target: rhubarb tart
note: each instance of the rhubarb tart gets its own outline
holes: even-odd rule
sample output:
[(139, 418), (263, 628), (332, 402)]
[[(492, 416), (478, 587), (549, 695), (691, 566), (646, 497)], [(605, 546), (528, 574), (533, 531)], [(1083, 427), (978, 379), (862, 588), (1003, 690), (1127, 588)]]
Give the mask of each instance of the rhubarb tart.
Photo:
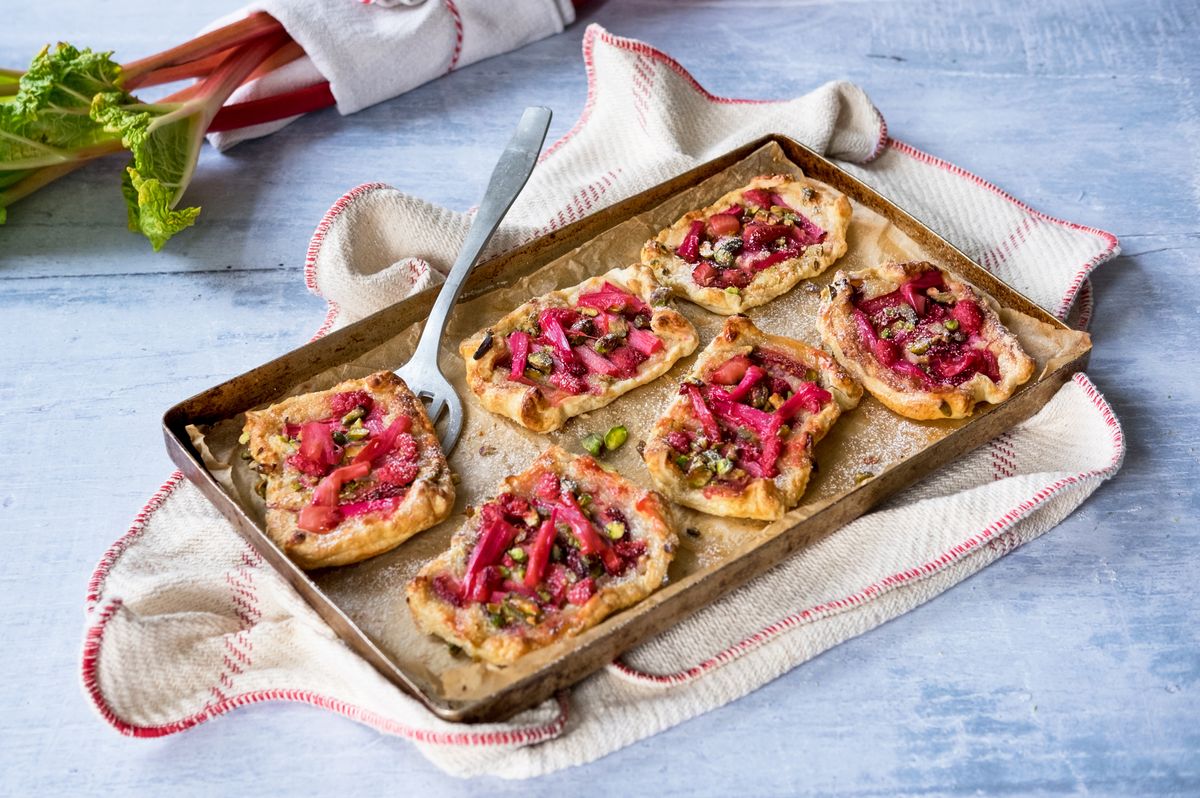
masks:
[(552, 447), (536, 459), (527, 471), (503, 479), (496, 497), (471, 510), (466, 524), (453, 536), (449, 550), (426, 565), (407, 587), (407, 600), (419, 629), (461, 648), (472, 657), (498, 665), (510, 664), (524, 654), (586, 630), (614, 612), (640, 601), (664, 583), (677, 543), (664, 498), (602, 468), (594, 459)]
[(851, 204), (843, 194), (824, 184), (807, 178), (776, 175), (755, 177), (748, 186), (729, 192), (706, 209), (689, 212), (644, 245), (641, 258), (672, 291), (711, 311), (728, 315), (761, 305), (791, 290), (799, 281), (820, 274), (847, 251), (846, 233), (851, 215)]
[(703, 351), (675, 397), (657, 421), (642, 454), (655, 483), (670, 500), (715, 515), (765, 520), (777, 519), (801, 500), (811, 474), (814, 447), (844, 411), (857, 406), (863, 390), (828, 353), (796, 340), (762, 333), (748, 318), (738, 315), (727, 319), (721, 332)]
[(536, 433), (556, 430), (572, 417), (602, 407), (621, 395), (662, 375), (680, 358), (693, 352), (699, 343), (694, 327), (685, 317), (664, 303), (670, 294), (656, 283), (649, 269), (636, 264), (595, 277), (569, 289), (554, 291), (526, 302), (494, 324), (462, 342), (460, 352), (465, 361), (467, 384), (486, 410), (512, 419)]
[(263, 478), (261, 491), (267, 505), (267, 534), (296, 563), (304, 569), (350, 564), (392, 549), (411, 536), (444, 520), (452, 510), (455, 493), (448, 464), (423, 406), (400, 378), (387, 371), (347, 381), (325, 391), (296, 396), (262, 410), (248, 412), (242, 440)]
[(971, 415), (978, 402), (1000, 403), (1033, 375), (1035, 365), (1014, 336), (1000, 321), (994, 299), (927, 262), (888, 263), (856, 273), (839, 272), (822, 294), (818, 323), (824, 343), (838, 359), (879, 401), (898, 414), (918, 420), (961, 418)]

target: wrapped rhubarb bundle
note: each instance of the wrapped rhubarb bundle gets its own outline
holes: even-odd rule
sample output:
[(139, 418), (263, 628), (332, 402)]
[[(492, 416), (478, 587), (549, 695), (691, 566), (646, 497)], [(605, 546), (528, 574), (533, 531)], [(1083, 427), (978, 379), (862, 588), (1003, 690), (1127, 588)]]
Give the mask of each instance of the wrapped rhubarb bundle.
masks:
[[(120, 178), (131, 230), (142, 233), (157, 251), (175, 234), (195, 223), (200, 208), (180, 206), (206, 135), (222, 150), (245, 138), (273, 132), (306, 112), (335, 104), (344, 115), (395, 96), (449, 71), (560, 31), (575, 18), (569, 0), (525, 0), (502, 4), (479, 0), (389, 6), (337, 0), (269, 0), (233, 14), (228, 21), (186, 43), (123, 65), (109, 52), (97, 52), (61, 43), (38, 52), (27, 71), (0, 70), (0, 224), (6, 220), (6, 207), (96, 158), (126, 151), (133, 157)], [(154, 103), (143, 102), (134, 92), (140, 88), (192, 80), (187, 86)]]

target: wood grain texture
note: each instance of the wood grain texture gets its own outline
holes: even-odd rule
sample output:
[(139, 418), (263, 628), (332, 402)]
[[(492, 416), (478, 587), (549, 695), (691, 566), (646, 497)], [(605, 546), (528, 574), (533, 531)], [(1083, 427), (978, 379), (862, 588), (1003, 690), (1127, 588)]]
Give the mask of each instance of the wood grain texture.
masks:
[[(1200, 459), (1197, 264), (1200, 260), (1199, 10), (1191, 0), (988, 0), (820, 1), (593, 0), (578, 23), (561, 35), (457, 73), (347, 119), (327, 110), (223, 156), (206, 151), (188, 200), (205, 206), (200, 223), (157, 255), (125, 229), (113, 162), (96, 165), (13, 208), (0, 241), (0, 516), (8, 566), (0, 573), (4, 648), (0, 663), (0, 794), (292, 794), (396, 791), (419, 794), (580, 794), (602, 778), (614, 794), (971, 794), (1200, 792)], [(557, 111), (551, 136), (566, 132), (583, 106), (585, 84), (578, 43), (588, 20), (665, 48), (716, 94), (784, 98), (838, 76), (861, 83), (884, 112), (892, 134), (981, 174), (1045, 212), (1116, 232), (1126, 253), (1097, 273), (1092, 377), (1116, 407), (1131, 446), (1124, 469), (1060, 527), (906, 616), (833, 650), (740, 701), (592, 764), (527, 784), (457, 782), (436, 771), (411, 745), (308, 707), (261, 704), (163, 741), (132, 741), (114, 735), (88, 710), (77, 679), (84, 585), (96, 560), (170, 470), (156, 427), (161, 410), (179, 399), (304, 342), (322, 320), (324, 304), (304, 291), (301, 268), (307, 238), (326, 207), (353, 184), (381, 180), (454, 208), (473, 205), (520, 106), (546, 103)], [(21, 66), (45, 41), (68, 40), (137, 56), (185, 37), (238, 0), (165, 6), (145, 0), (50, 0), (4, 6), (0, 65)]]

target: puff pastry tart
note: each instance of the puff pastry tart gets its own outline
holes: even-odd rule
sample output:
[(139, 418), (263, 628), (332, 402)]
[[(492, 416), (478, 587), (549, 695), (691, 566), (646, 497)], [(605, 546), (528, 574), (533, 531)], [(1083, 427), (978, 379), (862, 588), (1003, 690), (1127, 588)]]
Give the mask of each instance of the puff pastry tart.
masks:
[(458, 646), (477, 659), (500, 665), (510, 664), (524, 654), (590, 628), (610, 614), (638, 602), (664, 583), (677, 543), (663, 498), (601, 468), (592, 457), (572, 455), (554, 446), (538, 457), (527, 471), (503, 479), (497, 496), (476, 509), (452, 541), (449, 550), (426, 565), (407, 587), (407, 600), (419, 629)]
[(694, 328), (684, 316), (663, 304), (668, 295), (645, 266), (634, 265), (593, 277), (569, 289), (554, 291), (525, 303), (493, 325), (462, 342), (460, 352), (465, 361), (467, 384), (486, 410), (512, 419), (536, 433), (556, 430), (572, 417), (606, 405), (621, 395), (662, 375), (680, 358), (694, 351), (699, 342)]
[(655, 484), (672, 501), (715, 515), (767, 520), (777, 519), (800, 501), (811, 473), (813, 448), (843, 412), (857, 406), (863, 390), (826, 352), (796, 340), (765, 334), (744, 316), (732, 316), (700, 356), (678, 394), (658, 420), (642, 453)]
[(365, 378), (347, 381), (325, 391), (295, 396), (260, 411), (248, 411), (243, 438), (248, 444), (250, 455), (266, 478), (267, 535), (304, 569), (348, 564), (388, 551), (416, 533), (439, 523), (451, 513), (455, 496), (450, 469), (421, 401), (392, 372), (381, 372)]
[(1032, 376), (1035, 365), (1014, 336), (1001, 322), (993, 299), (928, 262), (889, 263), (856, 273), (838, 273), (822, 295), (818, 323), (824, 343), (850, 373), (860, 380), (875, 397), (896, 413), (918, 420), (969, 417), (978, 402), (1001, 403)]
[(847, 251), (846, 233), (852, 211), (848, 199), (834, 188), (807, 178), (778, 175), (756, 177), (746, 186), (728, 193), (706, 209), (689, 212), (644, 245), (641, 258), (672, 291), (711, 311), (728, 315), (766, 303), (792, 289), (800, 280), (820, 274)]

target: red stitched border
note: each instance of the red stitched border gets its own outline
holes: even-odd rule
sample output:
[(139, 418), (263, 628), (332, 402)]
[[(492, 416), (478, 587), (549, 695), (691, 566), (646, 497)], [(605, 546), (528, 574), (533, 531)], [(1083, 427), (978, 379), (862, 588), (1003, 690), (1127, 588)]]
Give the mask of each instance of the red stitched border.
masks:
[(922, 151), (911, 145), (893, 138), (889, 138), (889, 146), (917, 160), (942, 169), (969, 180), (1008, 201), (1036, 218), (1077, 231), (1091, 234), (1102, 238), (1107, 244), (1106, 248), (1084, 264), (1072, 279), (1055, 315), (1061, 318), (1065, 317), (1084, 281), (1095, 268), (1119, 252), (1119, 239), (1113, 234), (1104, 230), (1067, 221), (1054, 217), (1033, 208), (992, 183), (954, 164)]
[(1123, 431), (1108, 404), (1084, 373), (1077, 373), (1072, 379), (1083, 388), (1087, 396), (1100, 411), (1111, 432), (1115, 453), (1109, 464), (1103, 468), (1065, 477), (1040, 490), (1032, 497), (1008, 511), (977, 534), (924, 564), (887, 577), (843, 598), (826, 602), (790, 615), (764, 628), (693, 667), (668, 674), (652, 674), (635, 669), (618, 659), (610, 666), (621, 675), (637, 683), (672, 686), (693, 681), (714, 669), (737, 659), (783, 633), (808, 621), (835, 614), (871, 600), (901, 585), (935, 573), (963, 558), (998, 537), (1003, 531), (1066, 487), (1091, 478), (1106, 478), (1116, 471), (1124, 454)]
[(452, 57), (446, 72), (453, 71), (457, 65), (461, 54), (463, 42), (463, 25), (461, 16), (454, 0), (444, 0), (444, 4), (452, 16), (455, 28), (456, 39)]
[(166, 480), (137, 513), (127, 531), (109, 547), (95, 568), (88, 584), (86, 599), (86, 610), (90, 613), (98, 602), (103, 583), (114, 564), (145, 528), (151, 515), (164, 503), (167, 498), (182, 481), (182, 472), (177, 470)]
[(143, 726), (129, 723), (117, 716), (103, 696), (98, 674), (99, 656), (106, 625), (122, 606), (122, 599), (113, 599), (100, 610), (97, 623), (88, 629), (83, 650), (83, 681), (84, 687), (100, 715), (121, 734), (141, 738), (155, 738), (186, 730), (238, 707), (268, 701), (288, 701), (308, 704), (325, 709), (391, 734), (425, 744), (503, 746), (528, 745), (551, 739), (562, 733), (569, 717), (569, 705), (563, 693), (558, 696), (559, 712), (555, 719), (545, 724), (518, 730), (490, 732), (436, 732), (406, 726), (372, 711), (344, 701), (305, 690), (276, 689), (255, 691), (225, 697), (199, 711), (180, 720), (161, 725)]

